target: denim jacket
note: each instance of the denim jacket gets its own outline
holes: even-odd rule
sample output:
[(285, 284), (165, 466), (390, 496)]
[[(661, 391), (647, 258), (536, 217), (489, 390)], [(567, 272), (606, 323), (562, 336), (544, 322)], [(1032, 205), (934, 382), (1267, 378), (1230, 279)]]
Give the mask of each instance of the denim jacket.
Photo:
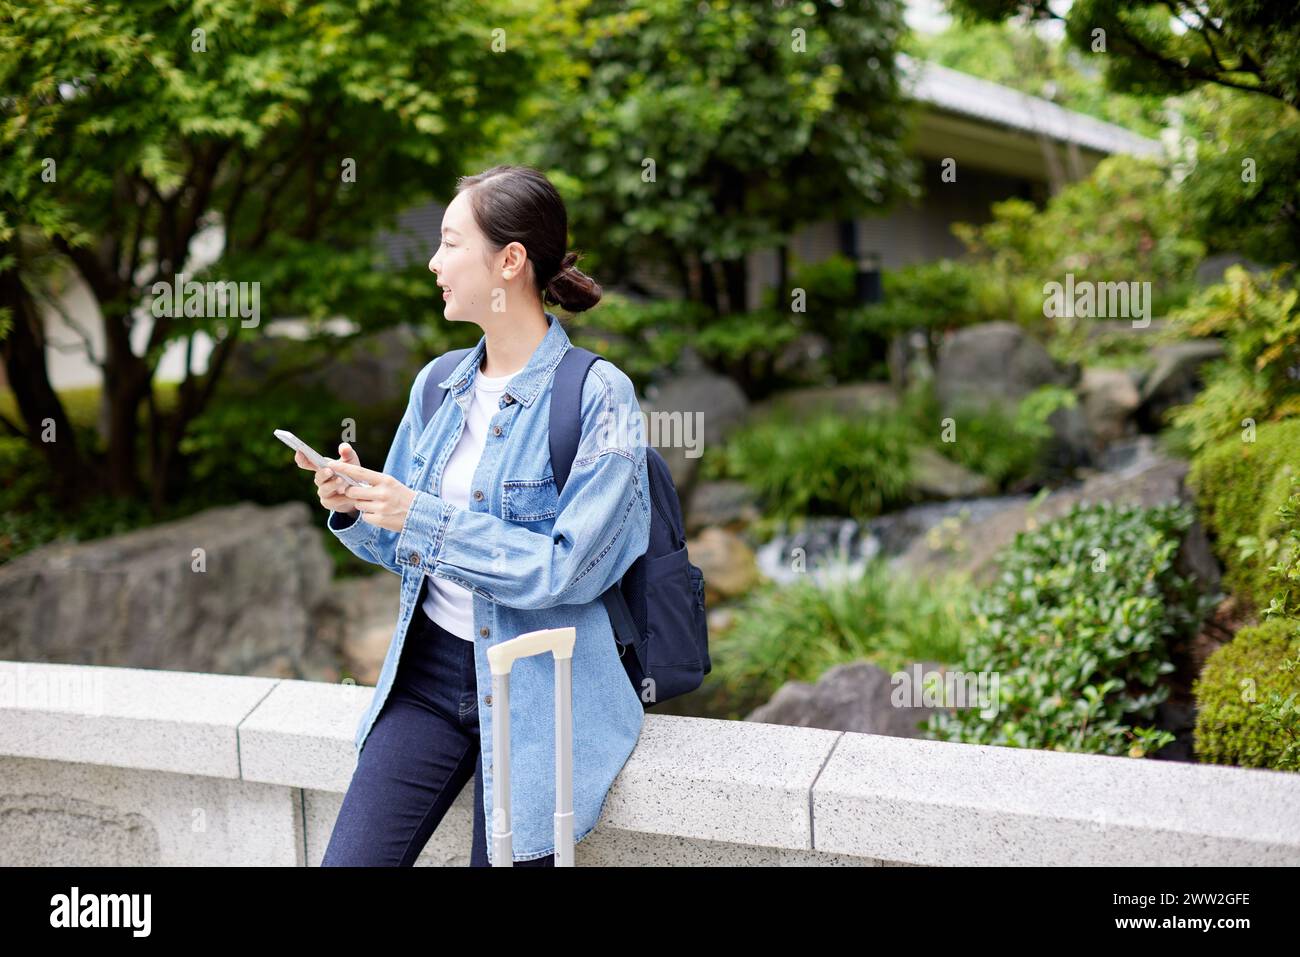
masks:
[[(582, 437), (562, 494), (557, 493), (549, 454), (548, 420), (553, 372), (571, 342), (555, 315), (547, 311), (548, 333), (502, 395), (474, 476), (468, 509), (439, 498), (443, 470), (461, 436), (485, 345), (485, 336), (440, 386), (451, 389), (426, 429), (420, 406), (431, 362), (416, 377), (405, 413), (381, 470), (416, 491), (400, 533), (380, 528), (351, 515), (331, 511), (326, 526), (354, 553), (401, 576), (400, 612), (373, 697), (355, 735), (359, 752), (392, 686), (407, 629), (421, 596), (424, 575), (459, 583), (473, 594), (474, 642), (484, 780), (484, 819), (492, 822), (492, 686), (487, 647), (537, 629), (576, 626), (572, 663), (574, 835), (579, 842), (596, 826), (608, 790), (638, 741), (644, 712), (619, 658), (607, 612), (599, 598), (648, 547), (650, 502), (644, 438), (634, 386), (619, 368), (600, 358), (591, 365), (582, 393)], [(516, 660), (510, 681), (511, 801), (514, 860), (534, 859), (554, 852), (555, 770), (554, 661), (549, 654)]]

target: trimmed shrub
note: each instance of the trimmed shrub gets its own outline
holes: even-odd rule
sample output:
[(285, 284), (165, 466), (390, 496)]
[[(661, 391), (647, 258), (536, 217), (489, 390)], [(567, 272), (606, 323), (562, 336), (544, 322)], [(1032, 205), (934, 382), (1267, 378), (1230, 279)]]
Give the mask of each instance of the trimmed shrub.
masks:
[(1267, 568), (1277, 547), (1283, 527), (1277, 511), (1290, 493), (1291, 476), (1300, 474), (1300, 418), (1259, 424), (1253, 443), (1234, 436), (1204, 448), (1193, 460), (1188, 479), (1189, 488), (1194, 489), (1204, 525), (1216, 537), (1215, 550), (1225, 565), (1225, 585), (1257, 607), (1267, 606), (1272, 586)]
[(1000, 577), (975, 600), (976, 629), (960, 670), (998, 675), (998, 713), (986, 718), (976, 709), (952, 709), (934, 715), (927, 724), (931, 736), (943, 740), (1141, 757), (1168, 744), (1174, 736), (1147, 725), (1169, 691), (1159, 678), (1175, 669), (1168, 650), (1170, 640), (1194, 632), (1210, 603), (1198, 595), (1193, 582), (1174, 571), (1175, 556), (1192, 521), (1192, 511), (1180, 502), (1148, 507), (1102, 503), (1075, 506), (1067, 515), (1041, 528), (1021, 533), (1000, 556)]
[(1202, 762), (1295, 771), (1300, 770), (1300, 713), (1295, 705), (1300, 692), (1300, 637), (1295, 620), (1275, 619), (1239, 630), (1234, 639), (1212, 654), (1194, 685), (1198, 708), (1194, 737), (1195, 754)]

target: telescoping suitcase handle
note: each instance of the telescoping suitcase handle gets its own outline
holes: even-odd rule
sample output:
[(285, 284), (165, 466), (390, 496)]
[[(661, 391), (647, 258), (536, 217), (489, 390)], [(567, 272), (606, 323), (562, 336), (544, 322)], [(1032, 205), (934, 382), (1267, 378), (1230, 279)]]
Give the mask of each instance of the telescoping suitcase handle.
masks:
[(494, 708), (492, 773), (493, 777), (493, 811), (492, 836), (495, 866), (512, 866), (512, 822), (510, 808), (510, 734), (509, 679), (514, 660), (550, 651), (554, 657), (556, 754), (555, 866), (574, 866), (574, 829), (572, 805), (572, 653), (576, 635), (574, 626), (529, 632), (487, 648), (487, 658), (492, 675)]

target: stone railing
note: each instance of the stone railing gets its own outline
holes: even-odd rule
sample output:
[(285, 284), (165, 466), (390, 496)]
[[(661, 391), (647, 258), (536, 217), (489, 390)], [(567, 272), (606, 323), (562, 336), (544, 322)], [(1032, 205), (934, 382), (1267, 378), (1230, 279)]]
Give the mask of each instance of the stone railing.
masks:
[[(576, 847), (577, 865), (1009, 865), (1109, 865), (1300, 864), (1300, 774), (1071, 753), (966, 745), (817, 729), (647, 714), (639, 744), (609, 793), (599, 827)], [(353, 735), (373, 689), (302, 681), (137, 669), (0, 662), (0, 865), (318, 865), (355, 763)], [(423, 851), (419, 864), (463, 865), (468, 862), (473, 784), (470, 780)]]

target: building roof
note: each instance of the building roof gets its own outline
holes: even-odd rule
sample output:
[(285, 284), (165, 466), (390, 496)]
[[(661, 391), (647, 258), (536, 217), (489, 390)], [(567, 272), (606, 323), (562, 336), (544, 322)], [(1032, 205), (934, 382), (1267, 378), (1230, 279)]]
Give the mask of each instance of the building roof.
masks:
[(989, 123), (1036, 134), (1041, 132), (1051, 138), (1108, 154), (1159, 155), (1163, 148), (1159, 141), (1142, 136), (1123, 127), (1066, 109), (1050, 101), (928, 61), (918, 60), (900, 52), (896, 57), (905, 89), (916, 102)]

